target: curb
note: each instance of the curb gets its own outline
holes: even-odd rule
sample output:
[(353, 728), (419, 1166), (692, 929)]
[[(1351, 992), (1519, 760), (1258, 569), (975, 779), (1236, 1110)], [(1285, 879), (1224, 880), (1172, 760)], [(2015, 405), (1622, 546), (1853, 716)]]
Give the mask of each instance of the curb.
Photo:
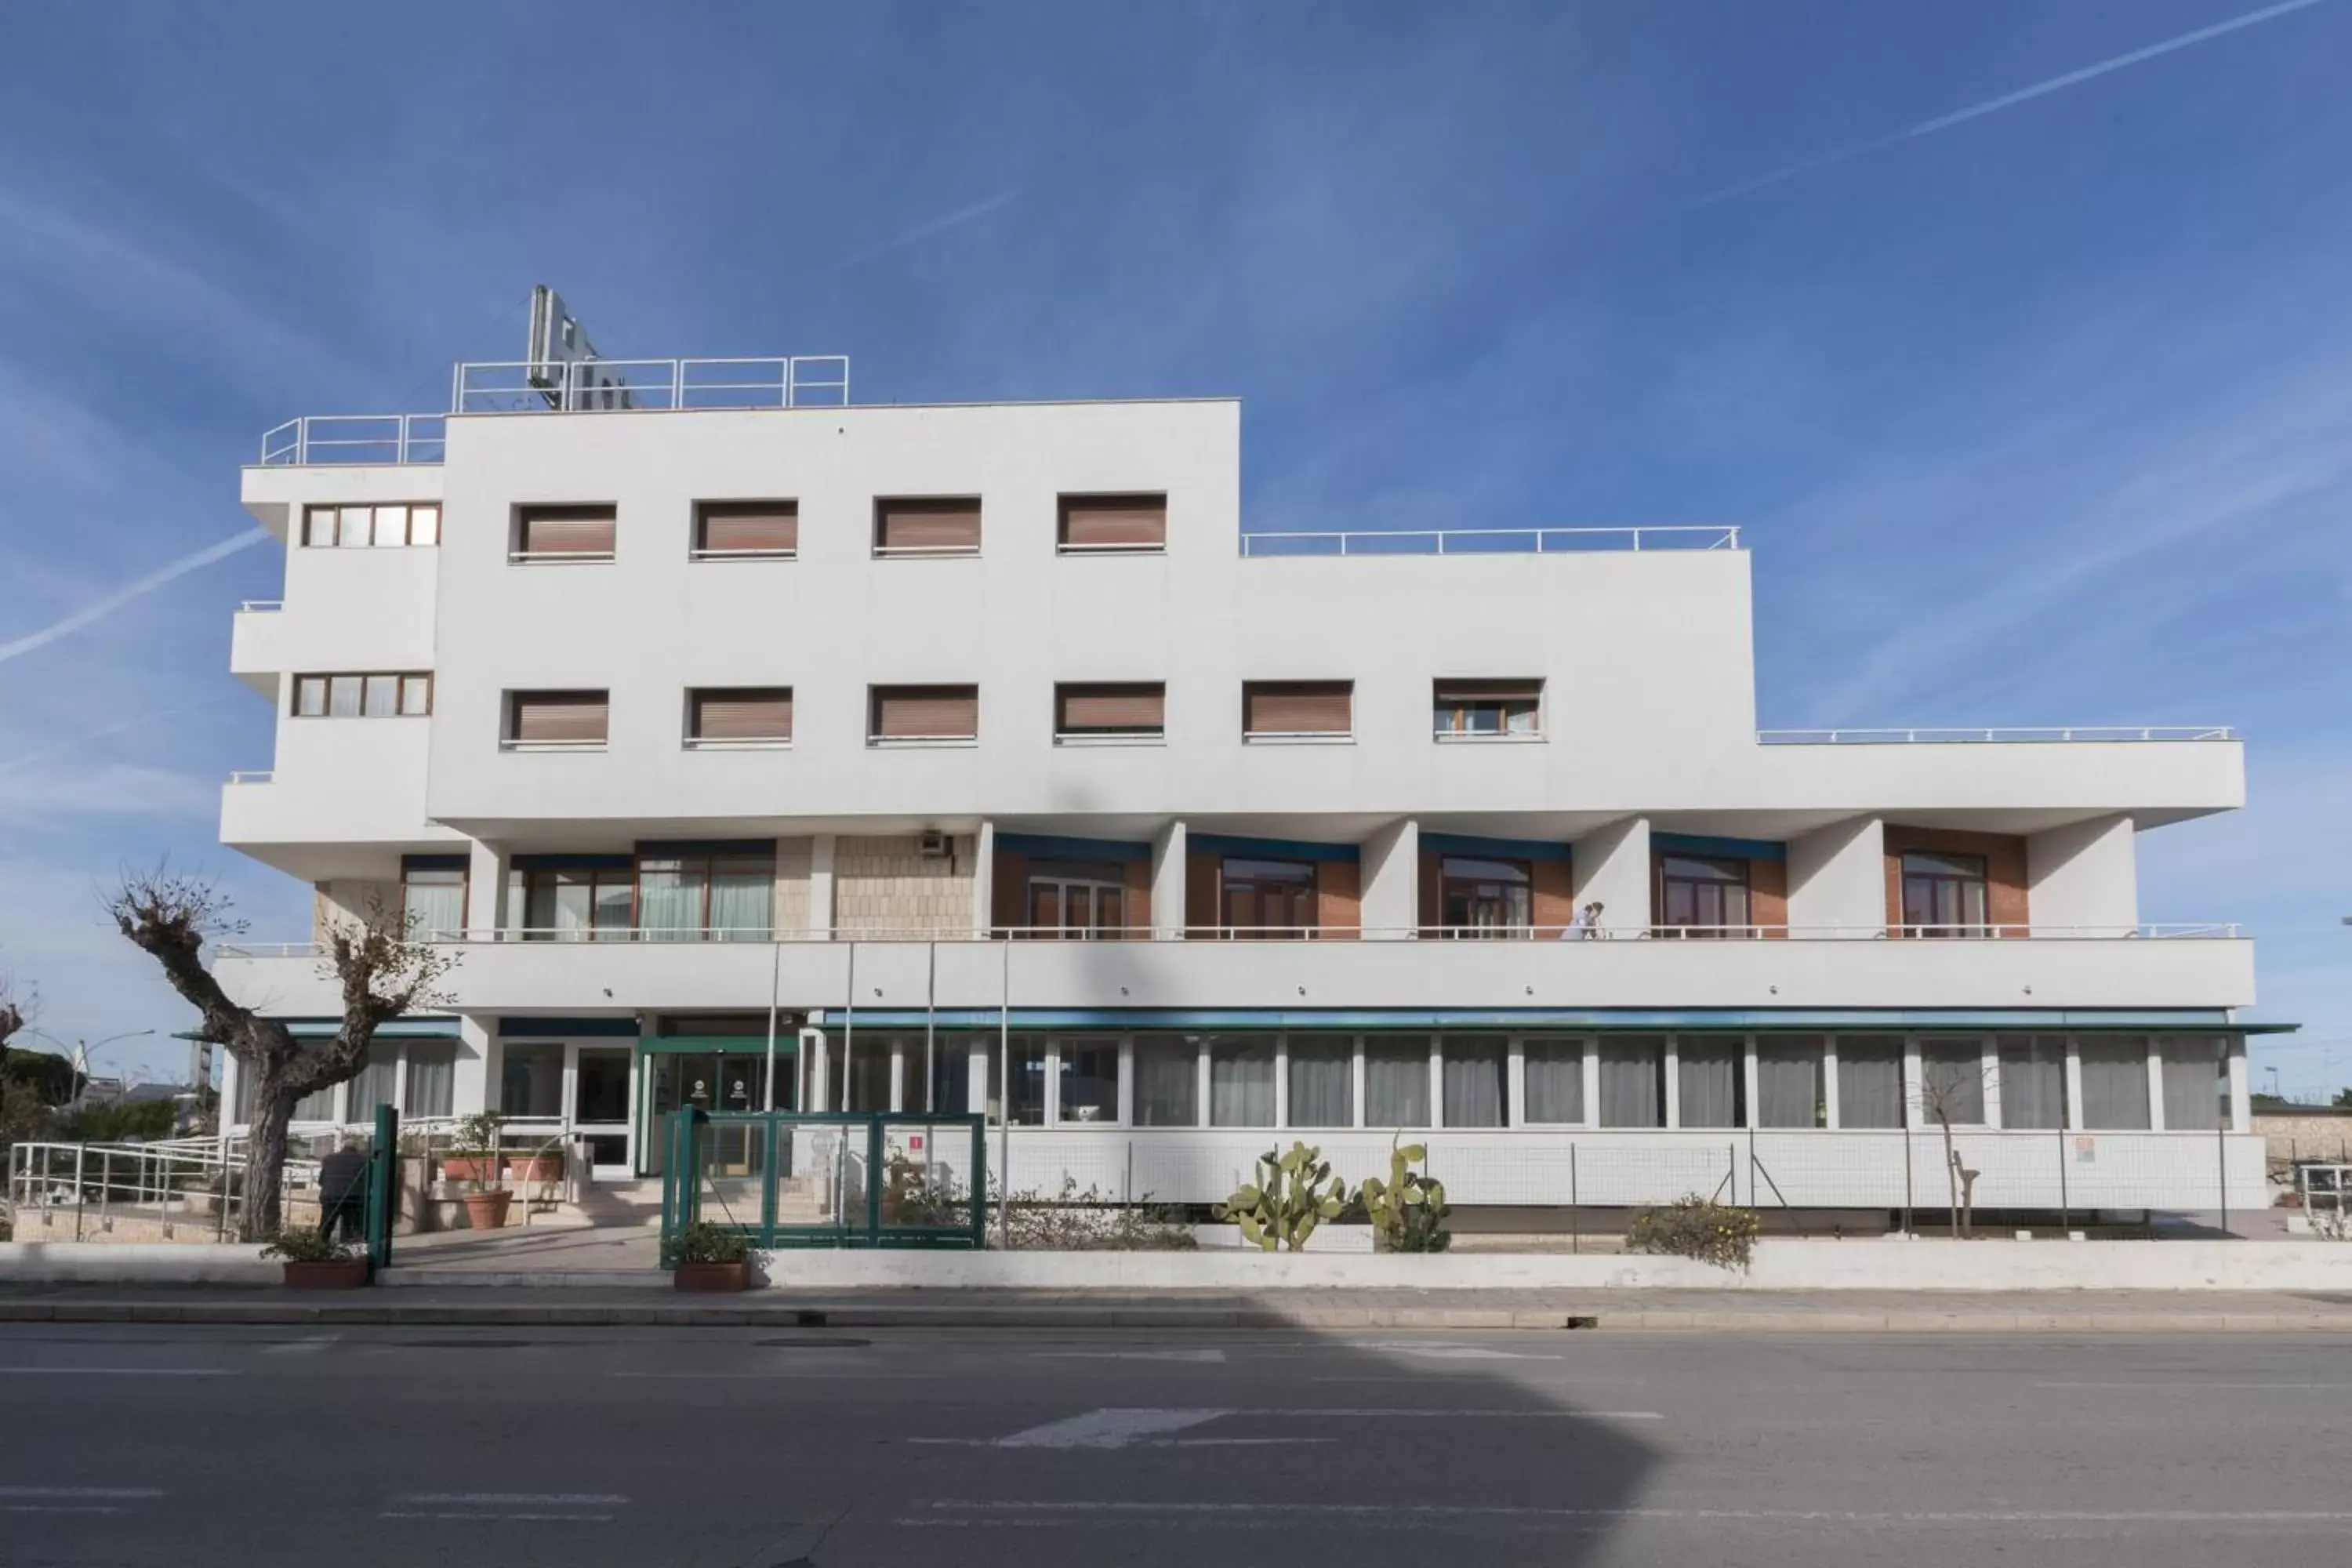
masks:
[(1861, 1333), (2099, 1333), (2352, 1332), (2352, 1312), (2250, 1313), (2179, 1311), (2075, 1314), (2039, 1312), (1735, 1312), (1638, 1310), (1587, 1315), (1557, 1310), (1405, 1308), (1323, 1309), (856, 1305), (801, 1307), (781, 1304), (558, 1304), (323, 1301), (314, 1304), (275, 1301), (0, 1301), (0, 1322), (157, 1322), (240, 1325), (778, 1327), (837, 1329), (1525, 1330), (1603, 1329), (1641, 1332)]

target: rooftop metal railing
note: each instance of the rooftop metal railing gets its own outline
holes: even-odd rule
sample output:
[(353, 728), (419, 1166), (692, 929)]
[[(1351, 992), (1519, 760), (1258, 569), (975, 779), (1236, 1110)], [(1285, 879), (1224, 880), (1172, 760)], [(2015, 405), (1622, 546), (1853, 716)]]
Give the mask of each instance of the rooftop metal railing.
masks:
[(630, 411), (673, 411), (848, 406), (850, 400), (847, 356), (625, 360), (601, 359), (561, 364), (523, 362), (476, 362), (457, 364), (453, 376), (451, 409), (459, 414)]
[(1423, 530), (1244, 532), (1241, 546), (1244, 557), (1517, 554), (1617, 552), (1740, 550), (1739, 528), (1727, 525), (1663, 525), (1659, 526), (1531, 528), (1472, 528)]
[(2114, 742), (2235, 741), (2242, 738), (2230, 726), (2072, 726), (2066, 727), (1916, 728), (1760, 730), (1756, 734), (1760, 744), (2052, 743), (2099, 742)]
[(439, 464), (445, 458), (446, 415), (438, 414), (304, 416), (274, 427), (262, 437), (259, 461), (262, 466)]

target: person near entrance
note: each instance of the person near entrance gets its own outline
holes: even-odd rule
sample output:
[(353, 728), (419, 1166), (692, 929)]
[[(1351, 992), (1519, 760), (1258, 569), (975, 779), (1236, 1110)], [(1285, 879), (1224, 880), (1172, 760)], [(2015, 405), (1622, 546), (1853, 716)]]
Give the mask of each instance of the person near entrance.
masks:
[(362, 1229), (368, 1181), (368, 1158), (353, 1139), (343, 1138), (320, 1165), (320, 1232), (330, 1239), (350, 1239)]

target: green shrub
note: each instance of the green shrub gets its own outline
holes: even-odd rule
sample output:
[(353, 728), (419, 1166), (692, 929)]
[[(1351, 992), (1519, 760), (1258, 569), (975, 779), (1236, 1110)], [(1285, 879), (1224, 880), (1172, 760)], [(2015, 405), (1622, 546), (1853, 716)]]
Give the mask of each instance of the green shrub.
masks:
[(1169, 1210), (1154, 1204), (1148, 1193), (1134, 1204), (1103, 1194), (1095, 1184), (1080, 1190), (1074, 1177), (1066, 1174), (1057, 1194), (1050, 1198), (1032, 1189), (1005, 1194), (992, 1176), (990, 1186), (992, 1206), (985, 1244), (1017, 1250), (1128, 1251), (1192, 1250), (1199, 1245), (1191, 1228)]
[(1447, 1250), (1452, 1238), (1444, 1225), (1451, 1213), (1442, 1184), (1409, 1167), (1426, 1159), (1425, 1145), (1393, 1146), (1388, 1180), (1367, 1178), (1356, 1194), (1381, 1247), (1393, 1252), (1431, 1253)]
[(1287, 1153), (1270, 1150), (1259, 1159), (1258, 1181), (1242, 1186), (1213, 1209), (1217, 1219), (1238, 1226), (1245, 1241), (1271, 1253), (1280, 1247), (1299, 1251), (1320, 1223), (1339, 1216), (1348, 1201), (1344, 1182), (1333, 1176), (1328, 1163), (1321, 1161), (1319, 1150), (1295, 1141)]
[(1670, 1205), (1647, 1207), (1634, 1213), (1626, 1237), (1627, 1251), (1685, 1257), (1724, 1268), (1745, 1271), (1750, 1265), (1753, 1247), (1761, 1228), (1759, 1218), (1751, 1209), (1720, 1204), (1691, 1193)]
[(158, 1141), (171, 1137), (176, 1125), (177, 1106), (171, 1100), (115, 1101), (88, 1104), (59, 1119), (58, 1135), (65, 1142), (104, 1143)]
[(315, 1226), (288, 1226), (280, 1229), (260, 1254), (265, 1258), (294, 1263), (319, 1263), (349, 1261), (354, 1255), (352, 1248), (322, 1228)]
[(683, 1228), (667, 1243), (667, 1262), (673, 1266), (680, 1264), (725, 1264), (740, 1262), (747, 1258), (751, 1250), (750, 1241), (741, 1233), (708, 1222), (697, 1222)]

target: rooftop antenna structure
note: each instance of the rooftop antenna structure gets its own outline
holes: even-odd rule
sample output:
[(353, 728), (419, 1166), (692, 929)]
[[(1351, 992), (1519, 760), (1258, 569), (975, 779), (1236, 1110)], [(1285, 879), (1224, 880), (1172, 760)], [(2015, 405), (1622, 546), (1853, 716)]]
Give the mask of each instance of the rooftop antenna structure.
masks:
[(525, 370), (527, 384), (555, 411), (628, 409), (636, 405), (616, 362), (604, 361), (576, 318), (569, 312), (559, 294), (544, 284), (532, 289)]

